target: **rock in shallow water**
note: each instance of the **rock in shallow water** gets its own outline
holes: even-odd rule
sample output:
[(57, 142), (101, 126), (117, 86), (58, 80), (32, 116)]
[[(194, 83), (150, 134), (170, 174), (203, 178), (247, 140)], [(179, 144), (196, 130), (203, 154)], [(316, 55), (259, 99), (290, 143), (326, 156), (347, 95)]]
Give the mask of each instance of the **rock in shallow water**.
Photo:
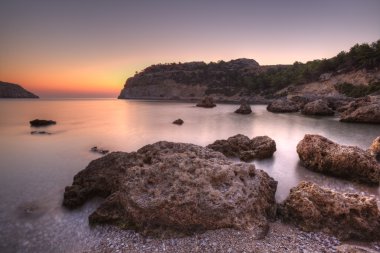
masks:
[(202, 101), (201, 101), (197, 104), (196, 105), (197, 107), (212, 108), (216, 106), (216, 104), (214, 102), (213, 98), (209, 96), (205, 96), (207, 97), (204, 97)]
[(321, 99), (314, 101), (306, 104), (301, 111), (303, 113), (301, 114), (310, 115), (325, 116), (334, 115), (334, 111), (329, 107), (327, 102)]
[(271, 112), (278, 113), (282, 113), (297, 112), (299, 111), (301, 107), (298, 103), (285, 99), (277, 99), (272, 102), (267, 106), (267, 110)]
[(248, 114), (252, 113), (252, 110), (250, 106), (246, 100), (242, 100), (241, 103), (240, 107), (235, 111), (235, 113), (242, 114)]
[(298, 225), (303, 229), (307, 231), (313, 231), (318, 230), (332, 234), (342, 239), (376, 240), (380, 239), (380, 211), (377, 205), (375, 198), (355, 194), (343, 193), (339, 193), (329, 189), (323, 188), (311, 182), (301, 182), (298, 186), (291, 189), (289, 195), (280, 208), (280, 215), (284, 220), (289, 221)]
[(355, 181), (370, 184), (379, 184), (380, 180), (380, 165), (370, 153), (354, 146), (345, 146), (337, 144), (322, 136), (316, 135), (311, 135), (307, 134), (297, 145), (297, 152), (301, 161), (305, 167), (314, 171)]
[(172, 122), (172, 123), (177, 125), (181, 125), (185, 122), (181, 119), (178, 119)]
[(229, 157), (239, 157), (243, 161), (247, 162), (256, 159), (262, 159), (271, 157), (276, 150), (276, 144), (274, 140), (267, 136), (260, 136), (256, 137), (251, 140), (246, 136), (239, 134), (229, 138), (226, 140), (218, 140), (211, 144), (207, 146), (207, 147), (220, 152)]
[(56, 121), (50, 120), (44, 120), (36, 119), (31, 121), (30, 120), (30, 125), (33, 127), (41, 127), (45, 126), (54, 125), (56, 124)]
[(370, 97), (365, 97), (356, 100), (350, 103), (346, 106), (341, 108), (340, 111), (342, 111), (341, 117), (340, 121), (345, 122), (371, 123), (380, 123), (380, 101)]
[(211, 229), (225, 228), (248, 229), (258, 229), (267, 230), (267, 221), (275, 216), (275, 192), (278, 183), (261, 170), (256, 170), (253, 164), (235, 164), (227, 159), (223, 154), (193, 144), (173, 143), (164, 141), (149, 145), (131, 153), (115, 152), (93, 161), (83, 170), (74, 177), (73, 185), (65, 188), (63, 205), (70, 208), (79, 206), (92, 196), (102, 196), (106, 198), (99, 208), (89, 217), (90, 223), (110, 223), (148, 233), (163, 233), (167, 231), (178, 233), (189, 233)]

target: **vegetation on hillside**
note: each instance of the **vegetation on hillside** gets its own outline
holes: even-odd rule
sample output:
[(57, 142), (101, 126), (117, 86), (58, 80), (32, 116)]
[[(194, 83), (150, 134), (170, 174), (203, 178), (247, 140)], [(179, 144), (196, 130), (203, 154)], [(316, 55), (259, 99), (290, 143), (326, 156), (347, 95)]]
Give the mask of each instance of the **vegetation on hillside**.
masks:
[(335, 85), (335, 87), (340, 93), (344, 94), (349, 97), (353, 97), (356, 98), (366, 96), (373, 93), (378, 92), (380, 92), (380, 82), (374, 82), (376, 83), (371, 83), (368, 85), (354, 85), (350, 83), (343, 83)]

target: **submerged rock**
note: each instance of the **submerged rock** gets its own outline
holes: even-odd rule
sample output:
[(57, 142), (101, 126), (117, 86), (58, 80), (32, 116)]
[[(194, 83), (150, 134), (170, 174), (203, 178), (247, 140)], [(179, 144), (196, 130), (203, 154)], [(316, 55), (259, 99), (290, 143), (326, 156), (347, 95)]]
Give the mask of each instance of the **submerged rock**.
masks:
[(216, 104), (214, 102), (213, 98), (209, 96), (205, 96), (207, 97), (204, 97), (202, 101), (201, 101), (196, 105), (197, 107), (212, 108), (216, 106)]
[(247, 162), (256, 159), (262, 159), (271, 157), (276, 150), (276, 144), (274, 140), (267, 136), (260, 136), (256, 137), (251, 140), (246, 136), (239, 134), (229, 138), (226, 140), (218, 140), (211, 144), (206, 147), (220, 152), (229, 157), (239, 157), (243, 161)]
[(252, 110), (250, 106), (247, 101), (243, 99), (241, 102), (241, 104), (239, 108), (235, 111), (235, 113), (242, 114), (248, 114), (252, 113)]
[(323, 188), (311, 182), (301, 182), (298, 186), (291, 189), (288, 197), (280, 207), (280, 216), (286, 221), (299, 225), (303, 230), (310, 231), (321, 231), (332, 234), (342, 239), (376, 240), (380, 239), (380, 211), (377, 205), (376, 199), (371, 197), (355, 194), (343, 193), (339, 193), (329, 189)]
[(301, 161), (305, 167), (314, 171), (351, 180), (369, 184), (379, 184), (380, 178), (380, 166), (377, 162), (374, 157), (367, 152), (355, 146), (345, 146), (337, 144), (322, 136), (316, 135), (311, 135), (307, 134), (297, 145), (297, 152)]
[(347, 105), (339, 109), (342, 112), (340, 117), (341, 117), (340, 121), (345, 122), (371, 123), (380, 123), (380, 103), (378, 100), (372, 99), (369, 97), (365, 97), (363, 98), (357, 99), (353, 101)]
[(245, 163), (237, 164), (230, 161), (222, 154), (209, 149), (191, 144), (163, 142), (147, 145), (135, 152), (128, 153), (120, 152), (114, 152), (91, 162), (86, 168), (75, 175), (73, 184), (65, 189), (63, 205), (70, 208), (78, 207), (93, 196), (101, 196), (106, 198), (99, 208), (89, 216), (90, 223), (109, 223), (118, 225), (125, 228), (138, 230), (144, 233), (150, 233), (162, 235), (166, 233), (185, 234), (212, 229), (224, 228), (268, 230), (268, 219), (274, 218), (276, 205), (275, 200), (275, 194), (277, 183), (263, 171), (255, 169), (254, 165)]
[(50, 120), (44, 120), (36, 119), (31, 121), (30, 120), (30, 125), (33, 127), (41, 127), (45, 126), (54, 125), (56, 124), (56, 121)]
[(307, 103), (303, 108), (302, 111), (301, 109), (302, 114), (309, 115), (326, 116), (330, 115), (334, 115), (334, 111), (329, 107), (327, 102), (321, 99), (311, 102)]
[(177, 125), (181, 125), (185, 122), (181, 119), (178, 119), (172, 122), (172, 123)]
[(297, 112), (299, 111), (301, 107), (298, 103), (285, 99), (277, 99), (272, 102), (267, 106), (267, 110), (271, 112), (280, 113), (284, 113)]

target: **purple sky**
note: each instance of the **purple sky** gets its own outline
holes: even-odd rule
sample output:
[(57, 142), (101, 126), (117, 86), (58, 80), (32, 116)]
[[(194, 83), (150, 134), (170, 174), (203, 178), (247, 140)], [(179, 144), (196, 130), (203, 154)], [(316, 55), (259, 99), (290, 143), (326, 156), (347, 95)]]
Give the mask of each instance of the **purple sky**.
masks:
[(73, 0), (0, 0), (0, 80), (18, 83), (44, 97), (65, 95), (66, 96), (116, 96), (127, 77), (152, 64), (158, 63), (201, 60), (206, 61), (230, 60), (243, 57), (256, 59), (261, 65), (274, 64), (290, 64), (297, 60), (304, 62), (310, 60), (331, 57), (343, 50), (347, 50), (356, 43), (371, 42), (380, 39), (380, 0), (329, 0), (309, 1), (305, 0), (259, 1), (181, 1)]

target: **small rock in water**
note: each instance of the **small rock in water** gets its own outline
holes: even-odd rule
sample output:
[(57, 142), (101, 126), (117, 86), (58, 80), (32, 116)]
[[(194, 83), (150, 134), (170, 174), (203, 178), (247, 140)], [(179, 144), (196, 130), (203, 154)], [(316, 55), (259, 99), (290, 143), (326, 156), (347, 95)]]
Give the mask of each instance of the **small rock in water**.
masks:
[(95, 146), (91, 148), (91, 151), (94, 152), (101, 154), (104, 154), (102, 155), (109, 153), (109, 150), (104, 149), (100, 148), (99, 148), (96, 146)]
[(55, 125), (56, 123), (56, 121), (50, 120), (44, 120), (36, 119), (34, 120), (33, 120), (29, 122), (32, 127), (42, 127), (51, 125)]
[(44, 131), (31, 131), (30, 133), (33, 135), (37, 134), (44, 135), (50, 135), (51, 133)]
[(185, 122), (181, 119), (178, 119), (172, 122), (172, 123), (177, 125), (181, 125)]

